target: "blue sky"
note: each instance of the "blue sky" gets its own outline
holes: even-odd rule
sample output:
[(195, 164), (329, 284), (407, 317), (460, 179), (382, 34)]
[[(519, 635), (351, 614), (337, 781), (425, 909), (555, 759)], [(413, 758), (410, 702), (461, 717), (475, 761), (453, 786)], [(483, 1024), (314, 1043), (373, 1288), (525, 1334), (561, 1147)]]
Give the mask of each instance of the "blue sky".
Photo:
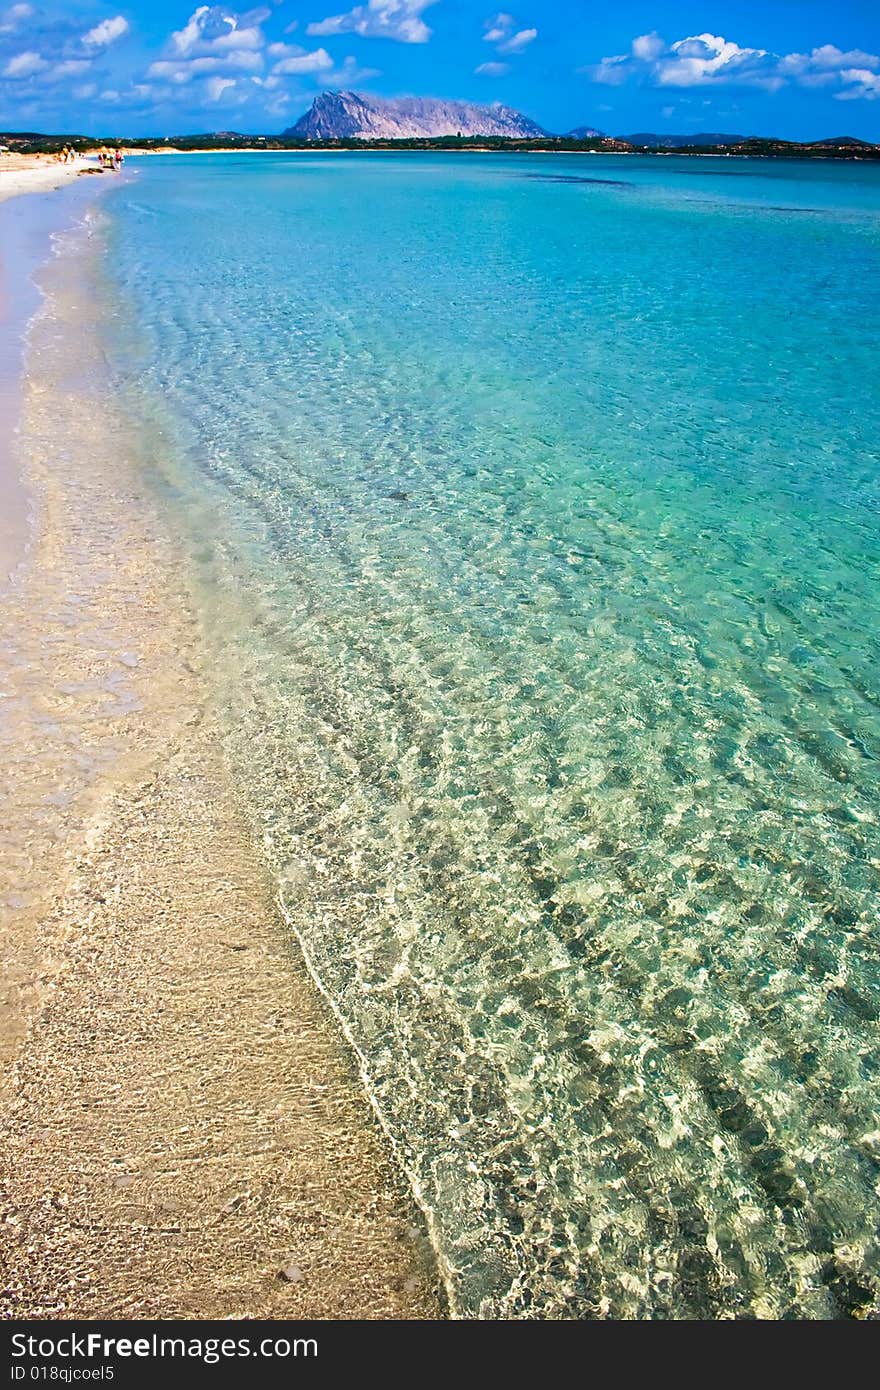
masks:
[(880, 0), (679, 0), (621, 0), (609, 7), (582, 0), (514, 0), (502, 11), (481, 0), (368, 0), (346, 9), (347, 0), (280, 0), (247, 10), (194, 4), (192, 0), (137, 0), (120, 4), (89, 0), (6, 3), (0, 0), (0, 128), (131, 134), (168, 134), (226, 129), (273, 133), (292, 123), (323, 87), (347, 87), (388, 95), (412, 94), (454, 97), (518, 107), (553, 132), (587, 124), (619, 135), (637, 131), (727, 131), (809, 139), (844, 132), (880, 141)]

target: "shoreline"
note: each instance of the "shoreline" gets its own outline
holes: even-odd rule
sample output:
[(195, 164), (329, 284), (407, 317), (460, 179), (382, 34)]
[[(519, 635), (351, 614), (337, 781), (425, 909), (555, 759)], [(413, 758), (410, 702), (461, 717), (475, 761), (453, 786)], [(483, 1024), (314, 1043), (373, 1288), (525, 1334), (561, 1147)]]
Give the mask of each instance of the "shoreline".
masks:
[(220, 718), (212, 704), (204, 653), (176, 545), (138, 470), (139, 450), (148, 446), (116, 412), (97, 333), (97, 308), (86, 292), (99, 244), (94, 219), (41, 272), (45, 301), (29, 332), (19, 448), (37, 519), (31, 551), (3, 606), (0, 634), (4, 652), (0, 868), (0, 942), (10, 969), (1, 1002), (0, 1197), (5, 1224), (2, 1315), (9, 1317), (198, 1317), (439, 1318), (445, 1311), (424, 1226), (357, 1079), (354, 1062), (281, 919), (221, 753)]
[(32, 162), (14, 171), (0, 166), (0, 233), (4, 252), (0, 269), (0, 320), (3, 330), (0, 358), (0, 594), (13, 580), (15, 574), (25, 562), (33, 531), (32, 499), (14, 457), (21, 410), (24, 365), (30, 329), (42, 301), (36, 278), (42, 265), (51, 257), (54, 238), (76, 218), (101, 188), (74, 179), (75, 170), (58, 166), (61, 182), (44, 162)]

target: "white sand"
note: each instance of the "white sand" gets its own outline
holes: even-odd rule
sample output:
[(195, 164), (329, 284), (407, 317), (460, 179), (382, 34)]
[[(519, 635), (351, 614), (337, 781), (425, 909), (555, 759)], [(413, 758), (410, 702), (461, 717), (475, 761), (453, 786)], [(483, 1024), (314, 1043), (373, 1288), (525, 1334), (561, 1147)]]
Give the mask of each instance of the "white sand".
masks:
[(0, 154), (0, 201), (25, 193), (50, 191), (77, 178), (83, 171), (97, 167), (88, 160), (78, 159), (74, 164), (63, 164), (51, 159)]

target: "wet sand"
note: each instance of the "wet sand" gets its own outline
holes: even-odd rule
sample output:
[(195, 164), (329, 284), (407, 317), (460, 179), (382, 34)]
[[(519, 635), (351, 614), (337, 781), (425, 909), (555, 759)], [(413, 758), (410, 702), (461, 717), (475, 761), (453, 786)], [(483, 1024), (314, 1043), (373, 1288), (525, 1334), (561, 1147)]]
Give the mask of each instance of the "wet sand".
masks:
[(115, 414), (80, 261), (56, 256), (42, 276), (51, 304), (32, 329), (19, 450), (37, 519), (33, 548), (0, 609), (0, 941), (5, 973), (0, 1005), (0, 1317), (443, 1317), (435, 1267), (416, 1212), (357, 1079), (352, 1060), (274, 907), (261, 864), (226, 772), (200, 635), (172, 535), (143, 482), (141, 442)]

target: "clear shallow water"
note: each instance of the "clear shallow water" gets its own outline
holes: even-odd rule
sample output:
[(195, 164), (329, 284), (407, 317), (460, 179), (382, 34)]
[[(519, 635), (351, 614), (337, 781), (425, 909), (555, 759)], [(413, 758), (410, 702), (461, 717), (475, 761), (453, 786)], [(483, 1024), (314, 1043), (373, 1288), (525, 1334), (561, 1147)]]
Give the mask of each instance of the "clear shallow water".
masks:
[(96, 193), (90, 178), (69, 186), (47, 192), (0, 198), (0, 394), (0, 592), (7, 587), (8, 581), (26, 553), (29, 527), (28, 500), (20, 479), (15, 444), (21, 398), (21, 376), (28, 325), (41, 300), (34, 278), (50, 254), (54, 237), (81, 215)]
[(156, 437), (156, 477), (190, 534), (203, 607), (230, 716), (230, 749), (290, 919), (363, 1062), (372, 1094), (430, 1217), (456, 1309), (467, 1316), (841, 1316), (866, 1309), (879, 1276), (880, 1152), (878, 1020), (880, 405), (876, 335), (880, 302), (880, 167), (706, 160), (286, 155), (149, 160), (113, 198), (108, 277), (118, 290), (107, 339), (119, 383)]

